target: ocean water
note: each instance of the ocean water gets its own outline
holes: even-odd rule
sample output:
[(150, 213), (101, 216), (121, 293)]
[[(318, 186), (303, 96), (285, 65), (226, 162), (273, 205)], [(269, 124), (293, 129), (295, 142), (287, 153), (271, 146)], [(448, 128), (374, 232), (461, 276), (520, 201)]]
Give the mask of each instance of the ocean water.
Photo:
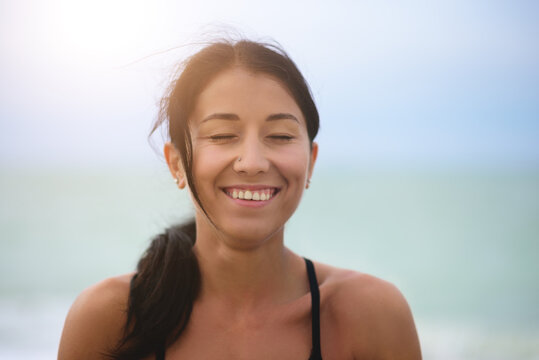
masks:
[[(320, 261), (373, 274), (395, 283), (406, 296), (414, 314), (425, 359), (539, 359), (539, 169), (502, 170), (350, 170), (317, 171), (298, 210), (286, 228), (286, 244), (298, 253)], [(188, 196), (176, 189), (165, 168), (157, 170), (75, 170), (39, 171), (2, 169), (0, 175), (0, 225), (2, 232), (0, 243), (0, 359), (46, 359), (55, 358), (64, 318), (73, 300), (82, 289), (106, 277), (131, 271), (152, 236), (167, 226), (190, 216), (192, 209)]]

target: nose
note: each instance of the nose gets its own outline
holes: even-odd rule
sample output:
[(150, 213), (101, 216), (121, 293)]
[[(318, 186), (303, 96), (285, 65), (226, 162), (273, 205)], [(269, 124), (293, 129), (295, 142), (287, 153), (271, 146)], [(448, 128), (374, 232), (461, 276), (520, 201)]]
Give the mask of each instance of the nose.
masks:
[(269, 171), (270, 163), (265, 153), (264, 146), (258, 138), (253, 137), (250, 139), (246, 139), (242, 142), (238, 156), (234, 162), (233, 167), (236, 172), (242, 174), (251, 176)]

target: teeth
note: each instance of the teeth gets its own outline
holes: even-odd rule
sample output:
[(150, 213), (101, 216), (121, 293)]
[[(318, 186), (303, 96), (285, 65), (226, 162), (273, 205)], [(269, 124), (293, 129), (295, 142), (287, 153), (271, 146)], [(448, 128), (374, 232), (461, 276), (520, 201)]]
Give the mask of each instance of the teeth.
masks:
[(256, 201), (264, 201), (272, 199), (272, 194), (273, 190), (267, 189), (256, 191), (246, 190), (232, 189), (232, 191), (227, 191), (227, 194), (234, 199), (238, 199)]

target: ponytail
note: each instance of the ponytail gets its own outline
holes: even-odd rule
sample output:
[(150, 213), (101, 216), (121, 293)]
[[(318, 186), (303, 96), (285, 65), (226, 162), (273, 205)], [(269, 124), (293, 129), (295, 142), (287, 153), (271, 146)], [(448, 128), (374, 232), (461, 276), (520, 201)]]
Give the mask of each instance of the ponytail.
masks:
[(194, 301), (198, 294), (200, 286), (200, 273), (196, 257), (192, 249), (196, 239), (196, 228), (194, 219), (184, 224), (170, 227), (162, 234), (155, 237), (143, 256), (138, 262), (137, 271), (131, 281), (128, 303), (127, 316), (123, 337), (114, 350), (110, 353), (109, 357), (116, 360), (145, 358), (172, 343), (180, 336), (187, 326), (192, 310)]

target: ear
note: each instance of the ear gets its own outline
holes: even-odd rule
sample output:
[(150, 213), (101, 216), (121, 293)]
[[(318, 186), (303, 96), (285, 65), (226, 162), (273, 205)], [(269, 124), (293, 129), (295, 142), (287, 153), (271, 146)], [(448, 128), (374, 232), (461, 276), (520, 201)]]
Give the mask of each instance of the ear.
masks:
[(182, 189), (186, 187), (186, 182), (185, 173), (181, 161), (181, 156), (179, 152), (174, 145), (170, 142), (166, 142), (164, 146), (164, 155), (168, 166), (171, 173), (173, 177), (177, 183), (178, 188)]
[(318, 152), (318, 145), (315, 141), (314, 143), (313, 141), (311, 149), (309, 166), (308, 171), (308, 175), (307, 179), (310, 180), (312, 176), (315, 163), (317, 158)]

